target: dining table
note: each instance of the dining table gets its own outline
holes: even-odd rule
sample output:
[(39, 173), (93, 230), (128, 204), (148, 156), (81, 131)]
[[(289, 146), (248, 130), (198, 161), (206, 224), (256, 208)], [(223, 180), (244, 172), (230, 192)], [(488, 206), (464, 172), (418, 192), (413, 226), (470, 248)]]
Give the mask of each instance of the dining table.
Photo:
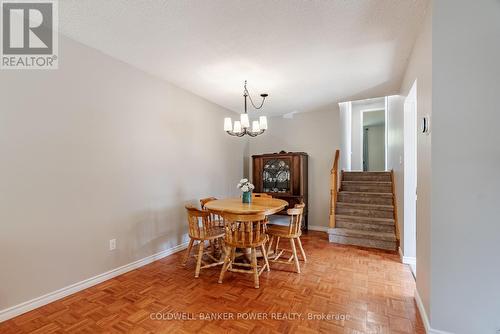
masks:
[(211, 201), (205, 204), (205, 208), (210, 211), (217, 213), (229, 212), (239, 214), (263, 213), (267, 216), (280, 212), (288, 206), (288, 202), (277, 198), (259, 197), (252, 198), (251, 203), (243, 203), (240, 197), (221, 199)]

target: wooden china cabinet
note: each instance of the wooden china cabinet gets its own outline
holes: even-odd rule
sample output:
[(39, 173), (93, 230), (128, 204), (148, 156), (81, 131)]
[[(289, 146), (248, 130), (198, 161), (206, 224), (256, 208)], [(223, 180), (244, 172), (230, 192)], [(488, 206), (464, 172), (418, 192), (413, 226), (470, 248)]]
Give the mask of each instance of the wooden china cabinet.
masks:
[[(280, 153), (253, 155), (253, 182), (255, 186), (255, 192), (260, 193), (267, 193), (276, 198), (283, 199), (289, 203), (288, 208), (293, 208), (295, 204), (302, 202), (306, 205), (304, 209), (304, 219), (302, 229), (307, 231), (308, 227), (308, 157), (307, 153), (301, 152), (288, 152), (281, 151)], [(276, 214), (283, 215), (287, 215), (286, 209)]]

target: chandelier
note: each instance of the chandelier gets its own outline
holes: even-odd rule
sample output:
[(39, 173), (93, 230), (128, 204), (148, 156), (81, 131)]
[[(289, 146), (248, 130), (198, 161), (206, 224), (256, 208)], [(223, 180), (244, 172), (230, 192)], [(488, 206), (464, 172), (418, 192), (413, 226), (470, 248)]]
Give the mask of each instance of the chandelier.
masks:
[(254, 109), (258, 110), (262, 108), (265, 100), (268, 94), (261, 94), (262, 100), (260, 105), (258, 106), (255, 105), (251, 97), (247, 88), (247, 82), (245, 79), (244, 88), (244, 113), (240, 114), (240, 121), (236, 120), (233, 125), (232, 119), (229, 117), (224, 118), (224, 129), (229, 135), (234, 136), (241, 137), (247, 135), (251, 137), (255, 137), (264, 133), (267, 128), (267, 116), (260, 116), (258, 121), (256, 120), (252, 121), (252, 125), (250, 128), (250, 122), (249, 117), (247, 111), (247, 97), (250, 101), (250, 102)]

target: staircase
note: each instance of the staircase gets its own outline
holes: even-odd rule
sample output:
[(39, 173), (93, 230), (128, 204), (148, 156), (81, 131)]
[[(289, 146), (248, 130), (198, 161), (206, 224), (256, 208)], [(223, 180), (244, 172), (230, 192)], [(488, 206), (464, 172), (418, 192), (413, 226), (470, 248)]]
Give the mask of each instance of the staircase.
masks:
[(329, 235), (330, 242), (396, 251), (398, 246), (397, 234), (395, 221), (397, 216), (394, 206), (392, 172), (341, 172), (340, 190), (336, 193), (336, 179), (332, 192), (332, 202)]

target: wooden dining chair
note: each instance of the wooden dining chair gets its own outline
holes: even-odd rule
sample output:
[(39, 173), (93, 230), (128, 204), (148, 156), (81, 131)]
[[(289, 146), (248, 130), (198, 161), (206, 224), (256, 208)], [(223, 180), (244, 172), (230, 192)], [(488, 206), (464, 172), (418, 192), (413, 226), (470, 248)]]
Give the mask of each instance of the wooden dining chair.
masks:
[[(267, 254), (265, 250), (265, 243), (268, 239), (265, 231), (266, 217), (263, 213), (241, 214), (235, 214), (226, 212), (221, 215), (223, 215), (225, 226), (225, 235), (224, 240), (226, 249), (224, 262), (218, 282), (222, 283), (226, 271), (252, 274), (254, 278), (254, 284), (255, 288), (259, 288), (259, 277), (265, 269), (269, 270), (269, 263), (267, 258)], [(250, 249), (250, 263), (236, 262), (236, 248)], [(259, 266), (257, 260), (257, 249), (261, 250), (264, 262), (264, 266)], [(235, 267), (246, 267), (251, 269), (241, 269)]]
[(252, 197), (255, 198), (272, 198), (272, 196), (266, 193), (252, 193)]
[[(197, 255), (193, 255), (196, 257), (196, 261), (195, 278), (199, 277), (200, 270), (203, 269), (223, 264), (222, 257), (223, 259), (223, 254), (218, 258), (208, 252), (205, 251), (205, 241), (213, 242), (224, 237), (224, 229), (218, 226), (210, 220), (210, 213), (207, 211), (200, 210), (192, 206), (186, 206), (188, 220), (190, 241), (183, 260), (183, 265), (186, 265), (195, 242), (198, 241), (198, 251)], [(206, 256), (212, 260), (212, 263), (207, 263), (203, 260), (203, 256)]]
[[(271, 238), (268, 247), (268, 256), (271, 252), (271, 248), (274, 241), (276, 242), (273, 257), (268, 260), (272, 262), (290, 264), (294, 261), (295, 266), (297, 273), (300, 273), (300, 266), (296, 248), (295, 241), (297, 242), (303, 261), (306, 262), (307, 260), (300, 238), (303, 212), (305, 204), (301, 203), (296, 205), (293, 209), (288, 209), (287, 212), (289, 218), (289, 222), (288, 226), (274, 225), (269, 224), (267, 227), (267, 232)], [(279, 242), (281, 238), (289, 240), (291, 248), (290, 250), (283, 249), (279, 251)], [(286, 260), (279, 260), (285, 251), (291, 252), (291, 256)]]
[[(204, 198), (200, 199), (200, 205), (203, 211), (204, 210), (209, 211), (210, 214), (208, 219), (216, 225), (222, 228), (224, 227), (222, 216), (218, 213), (211, 211), (207, 210), (205, 206), (208, 203), (217, 200), (217, 198), (215, 197), (206, 197), (208, 198)], [(222, 239), (218, 239), (209, 242), (213, 255), (215, 255), (215, 252), (222, 249), (222, 244), (221, 246)]]
[[(213, 211), (210, 211), (210, 214), (209, 219), (218, 226), (223, 227), (223, 220), (222, 216), (218, 213)], [(203, 210), (207, 210), (205, 206), (208, 203), (218, 199), (215, 197), (207, 197), (209, 198), (204, 198), (200, 199), (200, 205), (202, 209)]]
[(209, 202), (216, 200), (218, 199), (215, 197), (206, 197), (208, 198), (204, 198), (200, 199), (200, 204), (202, 209), (205, 209), (205, 205)]

